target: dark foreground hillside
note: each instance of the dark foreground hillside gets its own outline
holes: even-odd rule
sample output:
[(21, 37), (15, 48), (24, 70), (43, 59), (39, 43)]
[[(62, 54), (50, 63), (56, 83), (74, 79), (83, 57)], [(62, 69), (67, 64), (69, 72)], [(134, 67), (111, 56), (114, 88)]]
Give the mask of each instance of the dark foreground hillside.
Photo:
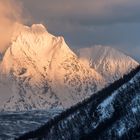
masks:
[(140, 66), (124, 77), (123, 78), (115, 82), (101, 91), (93, 95), (87, 99), (65, 111), (60, 114), (52, 119), (47, 123), (41, 127), (36, 130), (25, 134), (16, 140), (26, 140), (30, 139), (35, 140), (74, 140), (113, 140), (133, 140), (140, 139)]

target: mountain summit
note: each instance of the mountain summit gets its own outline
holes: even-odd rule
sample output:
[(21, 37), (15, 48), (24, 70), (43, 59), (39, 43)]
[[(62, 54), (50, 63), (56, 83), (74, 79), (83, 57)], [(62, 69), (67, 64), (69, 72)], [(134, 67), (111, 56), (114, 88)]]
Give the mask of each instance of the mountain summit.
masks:
[(56, 37), (46, 31), (45, 27), (40, 24), (29, 26), (18, 25), (16, 32), (14, 32), (11, 43), (4, 56), (0, 66), (0, 70), (1, 76), (0, 81), (1, 93), (1, 99), (3, 103), (2, 108), (4, 110), (19, 110), (42, 109), (55, 108), (57, 107), (66, 108), (84, 99), (94, 93), (100, 89), (104, 86), (104, 79), (96, 70), (88, 68), (81, 63), (75, 53), (71, 51), (65, 42), (63, 37)]
[(123, 75), (128, 73), (137, 66), (139, 65), (138, 62), (137, 62), (129, 56), (127, 55), (126, 55), (120, 51), (110, 47), (106, 46), (105, 46), (98, 45), (93, 47), (87, 48), (81, 48), (76, 51), (76, 53), (83, 64), (84, 64), (90, 68), (92, 68), (99, 72), (104, 78), (106, 82), (107, 83), (111, 83), (120, 78), (124, 76)]
[(46, 29), (42, 24), (35, 24), (30, 27), (21, 25), (17, 25), (16, 30), (13, 34), (9, 47), (5, 53), (0, 64), (0, 105), (2, 110), (13, 111), (27, 110), (38, 109), (61, 108), (67, 108), (83, 100), (92, 94), (98, 91), (106, 85), (121, 77), (126, 73), (130, 71), (139, 64), (131, 58), (116, 50), (111, 48), (101, 48), (100, 46), (92, 48), (79, 49), (77, 55), (69, 48), (62, 36), (57, 37), (49, 33)]

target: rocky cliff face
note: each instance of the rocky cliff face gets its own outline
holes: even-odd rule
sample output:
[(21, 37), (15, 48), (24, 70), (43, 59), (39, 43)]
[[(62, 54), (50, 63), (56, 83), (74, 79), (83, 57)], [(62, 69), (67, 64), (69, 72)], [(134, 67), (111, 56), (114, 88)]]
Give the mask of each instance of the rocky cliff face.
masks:
[(122, 139), (135, 139), (139, 138), (140, 130), (140, 119), (139, 121), (140, 113), (140, 67), (139, 67), (133, 71), (119, 80), (115, 82), (111, 85), (104, 89), (98, 93), (93, 95), (88, 99), (76, 105), (65, 111), (51, 120), (46, 124), (35, 131), (30, 132), (20, 137), (18, 140), (26, 140), (31, 138), (34, 139), (38, 138), (42, 139), (53, 140), (57, 139), (58, 140), (69, 140), (71, 139), (76, 140), (80, 139), (82, 140), (93, 139), (97, 140), (104, 139), (106, 140), (111, 139), (119, 140)]

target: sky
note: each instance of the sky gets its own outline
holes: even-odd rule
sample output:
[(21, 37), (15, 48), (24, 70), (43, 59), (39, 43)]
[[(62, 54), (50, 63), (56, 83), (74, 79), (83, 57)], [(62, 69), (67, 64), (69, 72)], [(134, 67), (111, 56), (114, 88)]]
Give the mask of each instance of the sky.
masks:
[[(18, 9), (17, 12), (27, 19), (27, 24), (38, 23), (43, 23), (52, 34), (65, 36), (64, 37), (67, 43), (71, 48), (90, 47), (95, 45), (110, 46), (114, 47), (121, 50), (127, 54), (131, 56), (140, 62), (140, 7), (140, 0), (68, 0), (10, 0), (14, 1), (13, 5)], [(19, 15), (15, 17), (19, 20), (21, 18)], [(0, 0), (1, 1), (11, 1), (9, 0)], [(19, 6), (15, 6), (16, 3)], [(21, 8), (23, 10), (18, 10)], [(20, 7), (19, 9), (16, 7)]]

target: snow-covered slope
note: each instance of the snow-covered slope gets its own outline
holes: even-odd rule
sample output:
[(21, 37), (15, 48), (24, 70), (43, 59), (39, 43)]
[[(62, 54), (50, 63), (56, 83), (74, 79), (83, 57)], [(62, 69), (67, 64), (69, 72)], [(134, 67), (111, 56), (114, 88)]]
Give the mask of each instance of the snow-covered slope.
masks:
[(38, 109), (61, 108), (65, 108), (69, 107), (78, 102), (83, 100), (103, 87), (113, 81), (121, 77), (125, 74), (130, 71), (139, 64), (131, 58), (116, 50), (112, 48), (105, 47), (103, 48), (99, 46), (98, 47), (81, 49), (77, 51), (77, 55), (69, 48), (62, 36), (56, 37), (48, 32), (45, 27), (41, 24), (35, 24), (30, 27), (18, 24), (15, 24), (16, 29), (12, 37), (11, 42), (0, 63), (0, 106), (2, 110), (23, 110)]
[(68, 109), (62, 112), (61, 114), (57, 115), (41, 127), (36, 130), (31, 131), (21, 136), (17, 140), (43, 139), (52, 140), (70, 140), (68, 139), (77, 140), (134, 140), (140, 140), (140, 65), (137, 68), (126, 75), (122, 78), (116, 81), (96, 94), (94, 94), (87, 99)]
[[(100, 74), (93, 69), (88, 68), (79, 61), (77, 57), (70, 49), (65, 42), (63, 37), (56, 37), (47, 32), (44, 25), (38, 24), (36, 25), (32, 25), (32, 27), (29, 27), (21, 25), (17, 25), (16, 32), (14, 32), (11, 43), (4, 56), (0, 66), (0, 86), (1, 84), (0, 94), (1, 96), (5, 94), (6, 91), (6, 97), (7, 98), (3, 97), (5, 103), (1, 106), (3, 110), (20, 110), (39, 109), (43, 109), (54, 108), (59, 107), (66, 108), (82, 100), (96, 91), (100, 89), (104, 86), (104, 80)], [(8, 84), (7, 86), (9, 90), (5, 91), (1, 90), (6, 84), (8, 80)]]
[(90, 48), (81, 48), (78, 50), (76, 50), (76, 52), (78, 56), (82, 63), (83, 63), (87, 66), (94, 69), (100, 73), (105, 79), (107, 83), (111, 83), (116, 80), (123, 76), (123, 75), (128, 73), (133, 69), (139, 65), (138, 62), (137, 62), (129, 56), (128, 56), (121, 52), (113, 48), (106, 46), (102, 46), (98, 45)]

